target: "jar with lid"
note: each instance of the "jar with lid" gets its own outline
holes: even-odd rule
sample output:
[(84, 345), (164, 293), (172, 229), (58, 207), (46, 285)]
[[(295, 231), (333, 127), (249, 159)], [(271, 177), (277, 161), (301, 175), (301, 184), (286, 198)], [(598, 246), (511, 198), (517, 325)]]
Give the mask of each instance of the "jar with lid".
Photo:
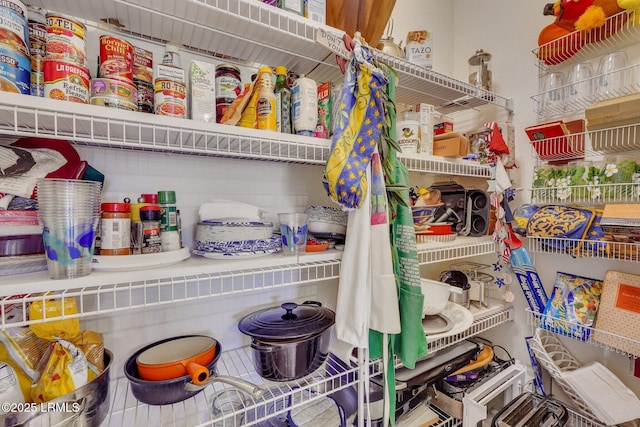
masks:
[(100, 226), (101, 232), (101, 239), (100, 255), (110, 256), (113, 255), (130, 255), (131, 251), (131, 222), (130, 205), (127, 203), (102, 203), (101, 208), (102, 212)]
[(233, 102), (241, 92), (242, 88), (241, 76), (240, 69), (234, 65), (226, 64), (220, 64), (216, 66), (215, 76), (216, 108), (216, 121), (219, 123), (222, 118)]

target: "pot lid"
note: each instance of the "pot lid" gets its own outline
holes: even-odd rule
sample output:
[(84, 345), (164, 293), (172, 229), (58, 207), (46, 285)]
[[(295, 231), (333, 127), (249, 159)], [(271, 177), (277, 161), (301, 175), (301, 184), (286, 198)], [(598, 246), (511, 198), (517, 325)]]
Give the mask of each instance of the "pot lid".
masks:
[(325, 308), (314, 302), (306, 302), (299, 305), (293, 302), (287, 302), (278, 307), (272, 307), (249, 314), (240, 320), (238, 327), (241, 332), (255, 338), (283, 340), (301, 338), (320, 333), (332, 326), (335, 322), (335, 313), (331, 310)]

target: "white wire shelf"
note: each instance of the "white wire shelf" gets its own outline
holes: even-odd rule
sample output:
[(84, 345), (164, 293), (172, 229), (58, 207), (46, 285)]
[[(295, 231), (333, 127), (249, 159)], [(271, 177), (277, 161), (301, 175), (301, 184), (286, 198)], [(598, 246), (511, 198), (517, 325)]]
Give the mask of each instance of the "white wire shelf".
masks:
[(604, 241), (599, 241), (575, 239), (546, 237), (528, 236), (528, 248), (531, 253), (543, 253), (557, 255), (565, 255), (573, 257), (578, 257), (593, 258), (607, 260), (617, 260), (631, 262), (640, 262), (640, 243), (636, 243)]
[[(340, 270), (342, 251), (332, 251), (320, 254), (308, 254), (298, 258), (281, 254), (243, 261), (242, 263), (212, 260), (194, 256), (180, 263), (164, 267), (133, 271), (97, 271), (86, 277), (67, 280), (50, 280), (46, 271), (0, 278), (0, 329), (65, 318), (81, 318), (128, 310), (136, 310), (157, 306), (241, 293), (266, 290), (312, 283), (323, 280), (338, 279)], [(425, 263), (442, 261), (492, 253), (495, 244), (488, 238), (477, 238), (467, 237), (446, 244), (436, 243), (418, 244), (419, 263)], [(28, 303), (41, 300), (45, 306), (59, 302), (65, 298), (76, 298), (77, 313), (64, 313), (64, 306), (61, 315), (34, 321), (28, 319)], [(13, 310), (20, 310), (20, 316)]]
[[(611, 99), (640, 92), (640, 83), (636, 77), (640, 71), (640, 64), (633, 64), (617, 70), (593, 76), (590, 78), (570, 83), (542, 92), (531, 97), (535, 103), (534, 111), (542, 118), (547, 118), (583, 111), (595, 102)], [(588, 88), (593, 94), (581, 96), (571, 95), (576, 93), (577, 88), (584, 91)], [(603, 86), (607, 80), (625, 82), (617, 87), (613, 86)], [(602, 85), (604, 90), (599, 90)], [(551, 98), (554, 102), (548, 102)]]
[[(139, 38), (159, 43), (173, 42), (180, 43), (185, 49), (233, 62), (257, 67), (264, 64), (273, 66), (280, 65), (321, 82), (330, 81), (342, 81), (343, 77), (335, 61), (333, 54), (315, 41), (316, 30), (320, 28), (337, 33), (340, 38), (343, 32), (258, 1), (244, 0), (190, 0), (168, 1), (134, 0), (85, 0), (81, 2), (73, 0), (34, 0), (30, 4), (83, 19), (86, 24), (94, 26), (106, 18), (118, 23), (123, 27), (108, 26), (110, 31), (118, 32), (128, 37)], [(511, 110), (511, 100), (468, 84), (400, 59), (376, 52), (380, 59), (390, 63), (399, 74), (401, 83), (397, 90), (397, 98), (408, 104), (424, 102), (432, 104), (443, 114), (493, 104)]]
[(212, 400), (217, 393), (229, 387), (220, 383), (212, 383), (202, 392), (184, 401), (169, 405), (152, 406), (139, 402), (131, 392), (128, 379), (120, 376), (111, 382), (111, 404), (110, 411), (102, 425), (106, 427), (125, 426), (206, 426), (217, 425), (230, 427), (236, 425), (235, 419), (243, 419), (241, 425), (270, 425), (271, 419), (284, 419), (289, 410), (309, 403), (322, 397), (357, 385), (357, 368), (351, 367), (336, 356), (330, 353), (327, 359), (321, 367), (310, 375), (294, 381), (286, 382), (274, 382), (263, 379), (255, 371), (250, 347), (235, 350), (224, 351), (216, 365), (216, 374), (237, 377), (255, 384), (264, 389), (263, 397), (259, 400), (247, 395), (244, 409), (233, 411), (229, 410), (222, 417), (214, 418), (210, 411)]
[(423, 156), (408, 154), (399, 154), (398, 158), (407, 168), (411, 172), (418, 172), (435, 173), (460, 176), (464, 176), (484, 178), (490, 178), (492, 174), (491, 166), (472, 161), (459, 159), (448, 159), (443, 157), (433, 156)]
[(640, 183), (624, 183), (618, 184), (580, 185), (556, 187), (537, 187), (530, 190), (533, 204), (562, 204), (601, 205), (607, 203), (636, 203), (640, 201)]
[(636, 25), (637, 11), (623, 11), (606, 19), (606, 23), (601, 27), (590, 31), (576, 31), (549, 42), (533, 50), (533, 53), (537, 58), (542, 69), (553, 68), (559, 65), (567, 65), (592, 58), (602, 53), (624, 48), (638, 42), (637, 36), (640, 32), (640, 26)]
[[(74, 144), (144, 151), (166, 152), (179, 154), (276, 161), (282, 162), (324, 165), (330, 153), (331, 144), (330, 140), (215, 124), (148, 114), (9, 93), (4, 93), (0, 103), (0, 133), (20, 137), (40, 137), (67, 140), (71, 140)], [(462, 161), (440, 157), (418, 158), (401, 156), (400, 160), (404, 162), (414, 171), (464, 176), (489, 177), (491, 172), (488, 166), (469, 161)]]
[(452, 242), (440, 242), (418, 243), (418, 259), (420, 264), (427, 264), (453, 260), (495, 253), (496, 249), (495, 244), (491, 237), (484, 236), (482, 237), (458, 237)]
[[(557, 335), (566, 337), (587, 343), (596, 347), (603, 348), (618, 353), (633, 357), (640, 355), (640, 341), (636, 340), (609, 332), (601, 331), (596, 328), (589, 327), (563, 320), (558, 319), (546, 314), (535, 312), (526, 308), (528, 323), (533, 327), (539, 327), (542, 321), (548, 325), (543, 328)], [(595, 330), (600, 337), (599, 341), (593, 340)], [(569, 329), (573, 330), (572, 334), (569, 330)], [(554, 324), (559, 326), (553, 326)]]
[(621, 153), (640, 150), (640, 123), (577, 133), (573, 133), (564, 137), (556, 137), (537, 140), (532, 146), (532, 152), (538, 163), (545, 161), (574, 160), (595, 158), (606, 154)]

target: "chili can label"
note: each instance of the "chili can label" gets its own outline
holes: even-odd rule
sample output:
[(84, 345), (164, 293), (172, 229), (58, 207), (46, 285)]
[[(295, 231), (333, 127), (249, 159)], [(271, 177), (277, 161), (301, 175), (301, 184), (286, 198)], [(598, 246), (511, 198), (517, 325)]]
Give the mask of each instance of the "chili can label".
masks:
[(100, 37), (100, 52), (99, 56), (100, 60), (99, 73), (101, 78), (105, 78), (121, 80), (131, 83), (133, 80), (134, 57), (133, 48), (131, 44), (124, 40), (119, 39), (115, 37), (104, 35)]
[(155, 114), (175, 117), (186, 118), (187, 116), (187, 93), (186, 86), (184, 83), (167, 79), (156, 79), (154, 87), (155, 109)]

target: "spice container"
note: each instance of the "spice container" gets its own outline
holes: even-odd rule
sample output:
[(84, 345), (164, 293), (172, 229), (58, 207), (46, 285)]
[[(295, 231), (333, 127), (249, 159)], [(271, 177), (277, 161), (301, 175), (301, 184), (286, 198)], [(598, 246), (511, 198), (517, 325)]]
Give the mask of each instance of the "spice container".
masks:
[(178, 223), (176, 203), (176, 196), (175, 191), (158, 191), (158, 201), (160, 205), (161, 211), (160, 234), (162, 247), (162, 251), (165, 252), (180, 249), (180, 236), (178, 232)]
[(127, 203), (102, 203), (101, 208), (102, 212), (101, 217), (101, 240), (100, 255), (130, 255), (131, 251), (131, 220), (130, 205)]
[(162, 252), (162, 246), (160, 234), (161, 208), (157, 205), (148, 205), (140, 208), (140, 217), (142, 225), (141, 230), (141, 236), (140, 240), (141, 244), (141, 254), (158, 253)]

